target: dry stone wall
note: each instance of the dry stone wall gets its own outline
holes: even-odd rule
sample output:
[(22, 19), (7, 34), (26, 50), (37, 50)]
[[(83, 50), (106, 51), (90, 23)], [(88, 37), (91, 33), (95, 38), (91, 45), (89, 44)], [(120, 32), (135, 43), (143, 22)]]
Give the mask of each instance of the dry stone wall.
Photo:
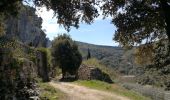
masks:
[(97, 80), (104, 81), (110, 83), (112, 83), (112, 81), (108, 74), (107, 74), (103, 72), (98, 68), (90, 66), (88, 66), (84, 64), (82, 64), (78, 70), (78, 79), (85, 80)]

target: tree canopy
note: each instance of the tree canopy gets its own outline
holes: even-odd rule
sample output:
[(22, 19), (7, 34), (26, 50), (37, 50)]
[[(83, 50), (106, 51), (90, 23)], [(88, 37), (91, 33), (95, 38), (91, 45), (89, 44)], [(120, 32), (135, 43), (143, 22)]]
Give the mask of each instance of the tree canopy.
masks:
[(62, 73), (64, 77), (66, 76), (66, 72), (67, 72), (72, 75), (76, 75), (78, 69), (82, 61), (82, 57), (79, 51), (78, 52), (78, 47), (76, 43), (70, 38), (71, 37), (65, 34), (62, 35), (59, 35), (58, 37), (53, 40), (52, 45), (52, 55), (54, 59), (53, 60), (55, 66), (59, 66), (62, 70)]
[(11, 0), (9, 1), (5, 0), (1, 0), (0, 3), (0, 9), (1, 7), (0, 13), (11, 14), (16, 13), (19, 9), (19, 4), (17, 4), (23, 2), (30, 3), (28, 2), (33, 2), (33, 3), (36, 7), (40, 7), (45, 6), (48, 10), (51, 9), (54, 11), (54, 16), (58, 19), (58, 23), (61, 24), (69, 31), (71, 26), (73, 26), (77, 28), (79, 27), (79, 22), (84, 22), (88, 24), (92, 23), (94, 20), (94, 18), (97, 18), (99, 16), (97, 8), (94, 6), (97, 5), (97, 1), (96, 3), (95, 0)]
[(18, 2), (22, 2), (31, 1), (37, 6), (41, 7), (44, 6), (48, 9), (52, 9), (54, 12), (54, 14), (58, 20), (58, 23), (62, 25), (69, 31), (71, 26), (78, 28), (81, 21), (90, 24), (99, 16), (99, 11), (97, 10), (97, 6), (101, 8), (101, 10), (103, 13), (104, 17), (111, 16), (112, 16), (112, 22), (117, 28), (116, 32), (115, 30), (115, 35), (114, 40), (118, 41), (122, 46), (131, 46), (142, 43), (143, 42), (147, 43), (155, 41), (159, 39), (166, 38), (167, 38), (167, 35), (170, 41), (170, 8), (170, 1), (166, 0), (9, 0), (1, 0), (0, 3), (0, 9), (1, 7), (0, 14), (1, 12), (10, 13), (15, 13), (18, 9)]
[[(165, 19), (170, 19), (165, 17), (170, 14), (170, 6), (168, 0), (105, 0), (105, 2), (103, 6), (102, 5), (103, 13), (105, 16), (110, 15), (113, 17), (112, 22), (117, 28), (116, 32), (115, 30), (115, 35), (114, 40), (118, 41), (121, 45), (126, 46), (124, 45), (132, 46), (137, 44), (141, 44), (142, 42), (149, 43), (154, 41), (158, 39), (161, 39), (166, 37), (165, 35), (167, 32), (167, 35), (170, 34), (166, 28), (170, 23)], [(164, 8), (165, 4), (166, 6), (166, 11)]]

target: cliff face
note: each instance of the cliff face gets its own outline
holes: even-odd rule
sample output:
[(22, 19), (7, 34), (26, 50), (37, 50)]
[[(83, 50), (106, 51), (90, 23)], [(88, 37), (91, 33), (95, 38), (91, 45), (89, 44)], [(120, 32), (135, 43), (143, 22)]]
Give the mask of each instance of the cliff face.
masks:
[(37, 77), (37, 69), (34, 63), (28, 59), (24, 58), (16, 58), (12, 53), (12, 48), (0, 48), (0, 80), (0, 100), (27, 100), (33, 96), (37, 96), (38, 94), (38, 92), (35, 85), (33, 80)]
[(36, 97), (37, 99), (39, 92), (38, 94), (38, 89), (36, 86), (36, 78), (40, 78), (44, 81), (49, 81), (48, 70), (47, 56), (46, 53), (39, 51), (35, 48), (30, 47), (30, 46), (39, 47), (46, 47), (49, 43), (49, 41), (47, 37), (46, 39), (46, 35), (41, 29), (42, 19), (35, 14), (35, 9), (30, 7), (24, 6), (23, 6), (18, 16), (19, 17), (12, 17), (12, 16), (6, 19), (5, 24), (5, 29), (4, 29), (6, 34), (4, 36), (0, 36), (0, 100), (30, 100), (30, 98)]
[(27, 44), (31, 46), (38, 47), (45, 47), (47, 46), (47, 42), (49, 41), (47, 37), (46, 39), (46, 34), (42, 31), (41, 26), (42, 22), (42, 18), (38, 17), (35, 13), (35, 9), (27, 6), (23, 6), (17, 18), (11, 17), (6, 20), (6, 35), (9, 37), (14, 37), (25, 44)]

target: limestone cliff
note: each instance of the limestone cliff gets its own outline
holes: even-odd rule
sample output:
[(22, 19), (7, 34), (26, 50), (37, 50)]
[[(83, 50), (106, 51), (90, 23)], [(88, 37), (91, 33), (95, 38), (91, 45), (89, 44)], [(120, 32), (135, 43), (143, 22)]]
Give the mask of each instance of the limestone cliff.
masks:
[(46, 35), (41, 28), (42, 20), (42, 18), (37, 16), (35, 13), (35, 9), (31, 7), (25, 6), (23, 6), (21, 10), (20, 11), (20, 12), (17, 17), (11, 17), (7, 18), (6, 23), (6, 35), (9, 37), (14, 37), (19, 40), (25, 44), (26, 44), (36, 47), (45, 47), (47, 46), (47, 42), (49, 41), (47, 37), (46, 39)]
[(40, 78), (44, 81), (49, 81), (49, 65), (47, 61), (47, 56), (46, 52), (39, 51), (36, 47), (46, 47), (49, 41), (46, 37), (46, 34), (41, 30), (42, 19), (35, 14), (35, 9), (27, 6), (23, 6), (18, 15), (18, 17), (8, 17), (5, 22), (5, 28), (6, 33), (4, 36), (0, 36), (0, 100), (33, 100), (30, 98), (34, 98), (34, 97), (38, 98), (38, 94), (39, 94), (36, 87), (36, 78)]

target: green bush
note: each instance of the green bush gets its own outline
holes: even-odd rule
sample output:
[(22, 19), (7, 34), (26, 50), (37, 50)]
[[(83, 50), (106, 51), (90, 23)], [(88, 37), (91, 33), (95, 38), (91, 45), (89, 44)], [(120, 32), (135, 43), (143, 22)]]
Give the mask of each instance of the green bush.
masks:
[(52, 43), (52, 53), (54, 64), (54, 66), (58, 66), (62, 69), (62, 73), (64, 77), (63, 78), (66, 76), (66, 72), (67, 72), (72, 75), (76, 75), (77, 73), (77, 71), (82, 61), (82, 57), (79, 51), (78, 52), (78, 47), (76, 43), (71, 39), (69, 35), (63, 34), (64, 35), (59, 35), (57, 38), (56, 37)]

